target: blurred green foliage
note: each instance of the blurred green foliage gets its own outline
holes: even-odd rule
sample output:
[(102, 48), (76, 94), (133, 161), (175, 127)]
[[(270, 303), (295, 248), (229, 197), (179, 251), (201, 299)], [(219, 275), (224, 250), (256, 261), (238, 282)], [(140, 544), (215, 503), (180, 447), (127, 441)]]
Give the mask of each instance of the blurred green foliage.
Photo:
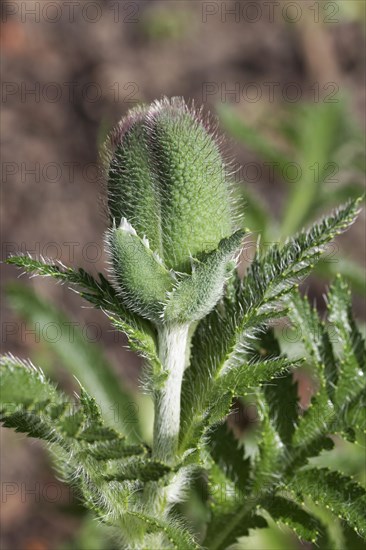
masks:
[[(38, 333), (48, 357), (45, 366), (54, 364), (58, 362), (65, 370), (80, 381), (89, 391), (93, 392), (107, 423), (121, 430), (126, 430), (126, 425), (130, 427), (129, 436), (137, 439), (140, 434), (138, 396), (128, 389), (117, 376), (98, 343), (88, 340), (83, 330), (74, 322), (58, 309), (42, 298), (30, 287), (18, 284), (10, 284), (7, 289), (7, 296), (11, 305), (20, 316), (30, 325), (38, 327)], [(48, 371), (52, 377), (57, 377), (57, 370), (50, 371), (49, 366)], [(57, 330), (52, 332), (52, 328)]]
[(338, 3), (339, 11), (340, 15), (343, 20), (349, 20), (353, 21), (366, 22), (366, 0), (336, 0), (337, 5)]
[(105, 528), (99, 523), (95, 521), (94, 517), (88, 514), (86, 515), (76, 536), (73, 540), (61, 545), (57, 550), (117, 550), (114, 540), (110, 536), (109, 530)]
[(177, 9), (171, 10), (169, 7), (162, 6), (152, 9), (148, 9), (143, 12), (140, 24), (140, 28), (142, 35), (153, 41), (179, 40), (185, 36), (192, 23), (189, 10)]
[[(346, 99), (332, 103), (304, 103), (292, 106), (273, 122), (267, 120), (262, 128), (256, 128), (239, 118), (231, 106), (223, 104), (218, 106), (217, 110), (224, 129), (236, 140), (242, 143), (257, 155), (260, 161), (270, 165), (272, 172), (286, 187), (282, 211), (278, 214), (246, 183), (241, 188), (242, 198), (245, 205), (245, 220), (251, 231), (261, 235), (261, 243), (267, 244), (276, 240), (280, 241), (297, 231), (325, 211), (345, 200), (362, 196), (364, 192), (365, 166), (364, 138), (361, 130), (349, 111)], [(333, 249), (316, 267), (317, 274), (328, 279), (339, 273), (347, 277), (356, 291), (366, 295), (366, 288), (363, 268), (358, 263), (346, 258), (335, 257)], [(275, 134), (276, 138), (266, 138), (269, 131)]]

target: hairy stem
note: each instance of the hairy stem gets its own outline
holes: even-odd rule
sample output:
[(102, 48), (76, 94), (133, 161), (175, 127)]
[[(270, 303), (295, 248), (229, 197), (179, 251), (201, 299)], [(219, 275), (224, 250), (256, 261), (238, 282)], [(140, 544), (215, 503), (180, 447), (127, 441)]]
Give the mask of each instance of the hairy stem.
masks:
[(177, 452), (180, 420), (180, 412), (181, 388), (185, 362), (189, 325), (185, 325), (165, 326), (159, 329), (159, 338), (158, 340), (160, 360), (167, 375), (163, 388), (158, 391), (155, 401), (154, 435), (153, 454), (154, 458), (167, 462), (173, 462)]

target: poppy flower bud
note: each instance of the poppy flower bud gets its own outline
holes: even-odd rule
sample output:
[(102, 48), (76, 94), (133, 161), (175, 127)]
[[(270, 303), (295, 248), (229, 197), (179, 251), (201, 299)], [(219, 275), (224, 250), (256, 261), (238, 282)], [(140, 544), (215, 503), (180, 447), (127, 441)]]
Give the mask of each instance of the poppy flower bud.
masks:
[(181, 98), (165, 99), (149, 106), (132, 109), (112, 133), (107, 144), (107, 187), (111, 226), (107, 238), (114, 279), (126, 306), (135, 312), (158, 323), (181, 323), (193, 321), (207, 314), (221, 296), (227, 275), (227, 266), (240, 245), (243, 231), (233, 232), (234, 222), (229, 180), (217, 140), (198, 112), (188, 107)]

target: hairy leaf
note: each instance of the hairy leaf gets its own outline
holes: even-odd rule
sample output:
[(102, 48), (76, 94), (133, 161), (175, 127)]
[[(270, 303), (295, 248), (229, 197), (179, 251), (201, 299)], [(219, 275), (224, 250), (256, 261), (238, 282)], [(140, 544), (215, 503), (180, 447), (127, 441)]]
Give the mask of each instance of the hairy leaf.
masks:
[[(21, 316), (31, 323), (40, 323), (40, 333), (51, 352), (56, 355), (70, 372), (78, 379), (95, 398), (100, 406), (104, 416), (110, 424), (117, 424), (120, 430), (124, 433), (138, 432), (138, 422), (133, 394), (129, 393), (114, 374), (112, 367), (104, 356), (101, 349), (94, 342), (91, 346), (85, 338), (81, 330), (69, 319), (62, 313), (35, 293), (32, 288), (18, 284), (7, 287), (7, 294), (11, 304)], [(60, 336), (50, 341), (43, 336), (47, 333), (42, 328), (55, 325), (60, 328), (59, 332)]]
[(244, 458), (244, 449), (224, 423), (215, 429), (210, 435), (210, 451), (212, 456), (215, 461), (223, 470), (226, 476), (238, 487), (240, 491), (245, 491), (248, 485), (249, 481), (250, 466), (251, 462), (249, 457)]
[(13, 256), (7, 259), (7, 263), (15, 265), (27, 272), (34, 273), (42, 276), (51, 277), (62, 282), (71, 284), (80, 295), (94, 306), (105, 311), (113, 317), (116, 321), (115, 325), (127, 335), (135, 351), (141, 352), (142, 356), (157, 362), (155, 339), (155, 330), (147, 320), (142, 318), (127, 310), (122, 304), (117, 292), (108, 280), (101, 273), (98, 280), (81, 268), (77, 270), (65, 266), (61, 263), (55, 264), (49, 263), (44, 260), (36, 260), (29, 256)]
[(366, 518), (364, 513), (366, 505), (366, 493), (365, 489), (350, 478), (337, 472), (331, 471), (325, 468), (315, 469), (305, 470), (297, 473), (295, 479), (288, 487), (291, 490), (304, 496), (309, 496), (316, 504), (320, 504), (325, 506), (355, 529), (361, 536), (366, 537)]
[(328, 296), (329, 319), (337, 335), (341, 349), (341, 358), (339, 364), (339, 372), (338, 381), (335, 392), (335, 401), (336, 405), (344, 405), (345, 401), (350, 400), (358, 394), (365, 385), (366, 365), (366, 349), (364, 341), (353, 320), (351, 310), (351, 299), (350, 290), (347, 284), (341, 277), (337, 277), (330, 289)]
[(161, 532), (175, 550), (185, 549), (186, 550), (199, 550), (199, 546), (195, 541), (191, 533), (177, 521), (171, 520), (158, 519), (154, 516), (152, 516), (138, 510), (128, 510), (126, 515), (139, 520), (148, 527), (148, 531), (153, 532)]
[(228, 295), (216, 307), (213, 311), (200, 322), (193, 337), (192, 343), (190, 367), (186, 372), (182, 390), (181, 440), (186, 448), (191, 433), (195, 431), (194, 425), (202, 421), (202, 406), (220, 377), (227, 370), (236, 368), (242, 365), (251, 346), (251, 340), (267, 320), (286, 313), (286, 308), (283, 300), (294, 288), (296, 281), (308, 273), (314, 262), (318, 260), (324, 247), (328, 242), (352, 223), (357, 213), (358, 201), (352, 201), (318, 224), (313, 225), (310, 230), (301, 233), (293, 239), (289, 239), (283, 246), (274, 245), (262, 256), (258, 254), (251, 265), (241, 287), (234, 292), (234, 299)]
[(293, 501), (280, 496), (272, 496), (266, 501), (264, 501), (264, 508), (269, 512), (273, 519), (286, 525), (292, 529), (300, 539), (307, 541), (315, 542), (318, 537), (323, 531), (323, 527), (319, 521), (311, 514), (300, 507)]

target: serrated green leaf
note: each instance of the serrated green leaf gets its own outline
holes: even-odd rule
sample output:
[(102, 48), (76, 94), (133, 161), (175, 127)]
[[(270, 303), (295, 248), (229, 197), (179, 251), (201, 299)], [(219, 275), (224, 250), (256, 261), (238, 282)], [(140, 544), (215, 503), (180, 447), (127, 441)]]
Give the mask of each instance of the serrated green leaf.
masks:
[(309, 272), (314, 262), (318, 260), (325, 245), (333, 238), (353, 222), (357, 213), (358, 201), (351, 201), (346, 205), (299, 235), (293, 239), (289, 239), (283, 246), (274, 245), (262, 256), (258, 254), (252, 263), (242, 285), (230, 300), (227, 295), (214, 310), (199, 323), (192, 340), (191, 360), (183, 381), (181, 427), (181, 441), (184, 449), (196, 424), (202, 421), (202, 405), (217, 381), (226, 370), (235, 369), (245, 362), (247, 353), (251, 346), (251, 340), (263, 325), (277, 315), (284, 315), (286, 311), (284, 299), (293, 289), (297, 280)]
[[(278, 377), (276, 377), (264, 384), (263, 389), (264, 394), (268, 407), (268, 414), (282, 441), (287, 446), (290, 442), (298, 420), (299, 412), (299, 400), (297, 388), (297, 384), (294, 380), (291, 370), (288, 372), (284, 372)], [(273, 328), (269, 328), (260, 335), (251, 356), (259, 362), (266, 361), (266, 357), (279, 357), (281, 353), (280, 345), (275, 336)], [(287, 356), (282, 355), (284, 360)], [(295, 362), (293, 366), (297, 366)]]
[[(329, 348), (328, 341), (326, 347), (324, 344), (324, 336), (326, 332), (325, 326), (319, 318), (317, 311), (315, 307), (311, 307), (309, 301), (301, 296), (299, 292), (294, 292), (289, 299), (289, 306), (288, 315), (293, 325), (300, 331), (301, 339), (312, 361), (317, 379), (324, 385), (326, 384), (325, 369), (325, 362), (330, 353), (330, 358), (333, 359), (333, 350)], [(327, 376), (335, 380), (335, 376)]]
[(280, 496), (272, 496), (265, 502), (263, 507), (267, 510), (275, 521), (283, 523), (292, 529), (300, 539), (315, 543), (319, 535), (323, 532), (324, 528), (316, 517), (315, 517), (296, 504), (293, 500), (289, 500)]
[(2, 393), (1, 398), (2, 403), (12, 406), (22, 405), (26, 408), (37, 410), (37, 405), (39, 404), (38, 410), (42, 410), (42, 406), (51, 403), (58, 405), (62, 404), (66, 400), (46, 378), (41, 370), (36, 368), (31, 362), (18, 360), (11, 355), (6, 355), (1, 357), (1, 371), (2, 375), (0, 380)]
[(244, 395), (249, 389), (259, 385), (266, 384), (270, 385), (276, 379), (280, 380), (282, 375), (286, 375), (291, 368), (298, 367), (302, 361), (297, 362), (291, 361), (284, 357), (253, 361), (249, 361), (236, 368), (232, 368), (221, 376), (216, 385), (215, 392), (225, 388), (232, 391), (234, 395), (239, 396)]
[(45, 277), (49, 276), (64, 283), (69, 283), (84, 299), (93, 304), (93, 306), (111, 314), (119, 322), (117, 327), (124, 332), (130, 340), (135, 350), (139, 352), (148, 359), (145, 354), (147, 349), (154, 350), (156, 356), (155, 333), (155, 329), (148, 320), (142, 318), (125, 308), (122, 303), (115, 288), (111, 284), (101, 273), (98, 280), (81, 268), (77, 270), (64, 266), (62, 263), (54, 264), (34, 259), (29, 256), (14, 256), (7, 259), (7, 263), (14, 265), (22, 269), (26, 272), (35, 273)]
[(341, 435), (353, 443), (357, 441), (357, 435), (358, 431), (361, 435), (366, 435), (366, 387), (352, 400), (346, 402), (344, 407), (341, 408), (338, 412), (336, 420), (334, 423), (334, 432)]
[(61, 438), (54, 427), (55, 410), (60, 414), (64, 413), (66, 407), (71, 405), (70, 401), (58, 391), (46, 378), (43, 373), (29, 362), (20, 361), (12, 356), (3, 356), (0, 363), (1, 375), (1, 415), (0, 419), (4, 426), (13, 428), (17, 431), (27, 433), (31, 437), (35, 437), (50, 441), (57, 441)]
[(249, 457), (244, 458), (244, 449), (228, 428), (226, 424), (222, 424), (214, 429), (210, 434), (209, 439), (210, 452), (214, 460), (223, 471), (228, 478), (237, 486), (240, 491), (245, 491), (249, 483), (250, 466), (251, 462)]
[[(124, 513), (137, 488), (141, 488), (141, 481), (109, 482), (103, 479), (103, 473), (109, 460), (114, 460), (117, 452), (120, 460), (124, 457), (129, 457), (133, 451), (141, 455), (147, 451), (141, 446), (132, 446), (112, 428), (104, 426), (99, 408), (94, 400), (82, 388), (80, 401), (74, 403), (55, 388), (45, 377), (42, 372), (30, 365), (12, 357), (6, 356), (1, 359), (1, 421), (7, 426), (47, 441), (54, 456), (60, 472), (64, 479), (77, 487), (82, 493), (86, 502), (104, 521), (108, 521), (112, 512), (115, 517)], [(29, 388), (33, 391), (30, 399)]]
[(345, 545), (346, 550), (364, 550), (365, 546), (365, 539), (359, 536), (354, 529), (349, 527), (346, 522), (342, 522), (342, 528)]
[[(309, 457), (316, 456), (324, 449), (330, 450), (333, 445), (327, 434), (340, 434), (352, 441), (356, 440), (355, 430), (364, 429), (365, 423), (361, 403), (361, 396), (366, 384), (366, 379), (358, 376), (353, 379), (355, 372), (359, 373), (363, 358), (363, 341), (356, 327), (350, 310), (348, 290), (340, 278), (332, 288), (329, 300), (329, 308), (332, 309), (331, 320), (338, 328), (338, 341), (334, 344), (342, 350), (336, 356), (329, 332), (319, 319), (315, 309), (311, 309), (307, 300), (297, 295), (291, 296), (290, 318), (301, 330), (303, 341), (309, 353), (311, 364), (314, 368), (318, 386), (309, 406), (299, 420), (296, 430), (293, 434), (291, 456), (288, 467), (288, 472), (306, 463)], [(342, 399), (336, 397), (342, 390)], [(358, 358), (355, 353), (357, 349)]]
[[(257, 500), (257, 496), (250, 495), (247, 490), (239, 490), (235, 483), (225, 475), (223, 470), (218, 465), (214, 464), (210, 469), (208, 474), (209, 486), (210, 517), (205, 538), (203, 542), (203, 547), (215, 550), (224, 550), (231, 544), (236, 542), (237, 538), (248, 535), (250, 529), (263, 528), (267, 526), (266, 520), (261, 516), (256, 514), (253, 510)], [(243, 480), (246, 486), (246, 481)]]
[(161, 532), (167, 540), (173, 547), (176, 550), (199, 550), (200, 546), (195, 542), (194, 538), (190, 532), (176, 520), (166, 520), (152, 516), (137, 510), (127, 510), (126, 513), (129, 517), (135, 518), (139, 520), (148, 527), (148, 531), (153, 532)]
[(250, 529), (258, 529), (267, 527), (267, 522), (263, 517), (257, 514), (247, 514), (238, 512), (239, 503), (236, 504), (236, 512), (228, 513), (223, 513), (219, 509), (217, 515), (214, 515), (209, 524), (207, 533), (203, 544), (211, 550), (226, 550), (230, 545), (235, 543), (239, 537), (248, 536)]
[(145, 445), (131, 445), (126, 442), (125, 438), (120, 437), (112, 440), (102, 441), (96, 441), (92, 444), (88, 445), (86, 452), (90, 454), (95, 460), (102, 461), (107, 461), (117, 459), (121, 459), (126, 457), (139, 455), (148, 453)]
[(319, 469), (311, 469), (298, 472), (294, 480), (287, 488), (298, 494), (310, 497), (316, 504), (320, 504), (326, 506), (331, 511), (346, 522), (359, 533), (362, 537), (366, 538), (366, 518), (365, 514), (366, 504), (366, 493), (365, 489), (350, 478), (337, 472), (331, 471), (325, 468)]
[(148, 363), (151, 367), (157, 379), (162, 375), (162, 366), (158, 357), (155, 339), (149, 334), (124, 322), (122, 319), (107, 313), (107, 315), (112, 324), (119, 330), (127, 335), (129, 341), (129, 345), (131, 349), (147, 360)]
[(318, 457), (322, 451), (331, 451), (334, 447), (334, 442), (329, 436), (318, 434), (313, 437), (313, 439), (309, 439), (306, 444), (303, 445), (299, 444), (289, 448), (290, 453), (288, 457), (289, 460), (286, 471), (287, 475), (292, 476), (297, 469), (307, 464), (310, 458)]
[(270, 418), (268, 406), (264, 398), (263, 392), (258, 389), (255, 396), (258, 409), (258, 413), (260, 417), (260, 423), (256, 437), (258, 444), (258, 451), (253, 464), (251, 489), (254, 494), (260, 494), (260, 492), (269, 490), (273, 482), (282, 466), (281, 461), (282, 457), (283, 445), (275, 428)]
[(343, 406), (345, 402), (353, 398), (365, 387), (366, 361), (366, 349), (364, 341), (355, 324), (352, 317), (350, 289), (344, 280), (339, 276), (331, 286), (328, 295), (329, 320), (334, 328), (339, 341), (341, 349), (339, 365), (339, 375), (334, 397), (336, 405)]
[[(32, 288), (17, 284), (7, 287), (7, 296), (17, 312), (29, 322), (39, 324), (40, 328), (39, 333), (48, 348), (62, 363), (85, 387), (95, 398), (102, 411), (103, 416), (110, 425), (117, 425), (119, 429), (133, 439), (139, 432), (138, 420), (136, 412), (135, 396), (127, 390), (115, 375), (112, 367), (96, 343), (89, 344), (81, 330), (65, 315), (35, 293)], [(56, 325), (60, 328), (59, 333), (60, 337), (51, 341), (43, 337), (46, 333), (42, 328), (51, 325)], [(154, 350), (150, 350), (152, 355)]]
[(332, 370), (326, 368), (327, 361), (335, 362), (333, 351), (327, 338), (324, 324), (320, 321), (315, 308), (311, 308), (309, 302), (298, 293), (294, 293), (291, 297), (290, 301), (289, 316), (293, 324), (301, 330), (302, 340), (309, 355), (313, 366), (318, 386), (316, 393), (312, 397), (310, 405), (299, 419), (297, 427), (293, 435), (292, 444), (296, 447), (302, 446), (312, 448), (317, 437), (322, 437), (334, 419), (335, 415), (334, 407), (330, 398), (329, 393), (333, 394), (336, 375)]
[(304, 447), (311, 444), (311, 443), (316, 437), (321, 436), (329, 430), (336, 417), (334, 407), (328, 397), (323, 386), (313, 397), (309, 406), (299, 420), (297, 427), (293, 435), (292, 444), (296, 446), (300, 445)]
[(116, 463), (110, 461), (103, 477), (108, 481), (115, 481), (138, 480), (142, 482), (152, 481), (156, 481), (158, 480), (171, 471), (171, 469), (167, 464), (148, 458), (137, 456), (122, 461), (120, 460)]

